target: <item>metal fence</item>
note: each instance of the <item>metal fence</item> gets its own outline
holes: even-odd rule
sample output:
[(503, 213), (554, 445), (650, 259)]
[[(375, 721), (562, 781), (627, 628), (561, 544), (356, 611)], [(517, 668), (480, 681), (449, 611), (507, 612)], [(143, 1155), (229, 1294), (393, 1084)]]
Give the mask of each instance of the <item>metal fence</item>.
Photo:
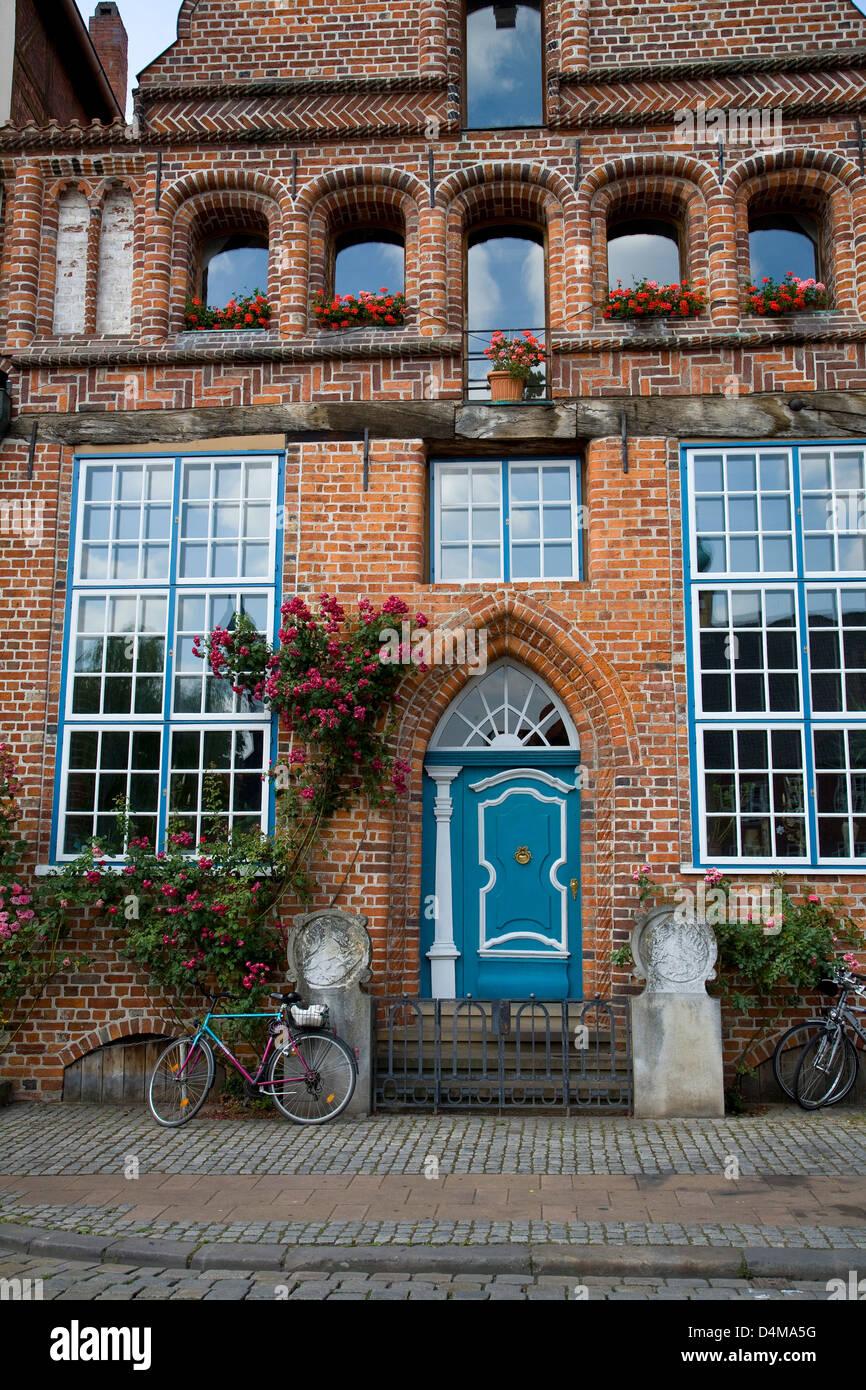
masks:
[(632, 1109), (631, 1038), (627, 999), (607, 1001), (598, 996), (583, 1001), (495, 1000), (419, 1000), (406, 997), (379, 1000), (375, 1053), (374, 1098), (378, 1110), (430, 1109), (483, 1110), (521, 1110), (558, 1108), (565, 1111)]

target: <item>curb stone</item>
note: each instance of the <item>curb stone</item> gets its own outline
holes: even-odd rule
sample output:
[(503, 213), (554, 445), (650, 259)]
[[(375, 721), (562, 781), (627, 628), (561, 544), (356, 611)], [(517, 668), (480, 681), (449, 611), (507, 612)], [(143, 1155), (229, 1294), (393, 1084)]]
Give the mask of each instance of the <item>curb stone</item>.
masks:
[(561, 1277), (774, 1278), (812, 1281), (843, 1277), (863, 1264), (863, 1251), (856, 1248), (816, 1249), (769, 1247), (628, 1246), (557, 1244), (513, 1244), (462, 1246), (399, 1245), (335, 1246), (209, 1243), (152, 1238), (113, 1238), (85, 1235), (0, 1222), (0, 1254), (24, 1254), (92, 1263), (137, 1265), (146, 1268), (182, 1268), (244, 1272), (267, 1271), (338, 1273), (355, 1270), (374, 1273), (483, 1273)]

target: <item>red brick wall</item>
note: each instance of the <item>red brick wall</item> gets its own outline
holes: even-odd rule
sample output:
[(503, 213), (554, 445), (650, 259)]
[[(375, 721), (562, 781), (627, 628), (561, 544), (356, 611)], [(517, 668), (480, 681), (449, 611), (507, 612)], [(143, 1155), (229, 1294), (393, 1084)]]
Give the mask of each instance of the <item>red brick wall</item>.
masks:
[[(448, 131), (461, 42), (458, 7), (435, 0), (421, 7), (230, 5), (204, 0), (181, 10), (179, 43), (146, 74), (143, 141), (132, 143), (119, 131), (88, 130), (66, 143), (0, 132), (0, 164), (8, 196), (0, 283), (16, 411), (136, 410), (327, 401), (425, 400), (460, 396), (464, 233), (486, 218), (530, 217), (546, 232), (553, 385), (556, 398), (796, 393), (866, 387), (866, 184), (858, 166), (850, 91), (863, 95), (859, 70), (765, 73), (656, 81), (555, 83), (552, 113), (572, 127), (517, 135)], [(629, 441), (629, 473), (622, 473), (620, 439), (574, 442), (582, 457), (590, 518), (582, 583), (430, 587), (427, 572), (427, 444), (412, 437), (372, 441), (368, 492), (361, 489), (361, 445), (336, 441), (289, 447), (285, 498), (292, 513), (302, 464), (299, 581), (306, 592), (334, 589), (343, 601), (400, 593), (436, 625), (486, 627), (490, 658), (507, 653), (537, 671), (560, 695), (578, 728), (591, 782), (582, 804), (586, 992), (629, 989), (628, 973), (611, 971), (610, 950), (629, 939), (636, 905), (630, 870), (646, 858), (666, 888), (695, 884), (678, 871), (692, 860), (677, 439), (640, 437)], [(0, 493), (45, 503), (41, 545), (0, 536), (0, 590), (5, 618), (0, 720), (24, 766), (27, 820), (35, 860), (46, 859), (57, 724), (72, 450), (39, 442), (32, 484), (26, 481), (26, 442), (7, 439), (0, 447)], [(393, 814), (372, 816), (366, 835), (360, 810), (334, 823), (321, 863), (323, 904), (333, 895), (370, 915), (378, 990), (417, 989), (422, 764), (426, 742), (461, 680), (450, 668), (407, 679), (398, 748), (414, 768), (409, 796)], [(137, 211), (130, 340), (52, 335), (56, 199), (71, 182), (85, 191), (95, 215), (112, 180), (131, 188)], [(641, 346), (601, 317), (606, 217), (631, 205), (681, 216), (690, 270), (709, 282), (709, 312), (662, 347)], [(831, 250), (836, 316), (818, 335), (744, 315), (749, 200), (775, 197), (814, 205)], [(4, 1070), (27, 1077), (47, 1031), (58, 1039), (41, 1057), (38, 1094), (57, 1095), (69, 1049), (86, 1049), (98, 1028), (151, 1031), (129, 1021), (162, 1018), (166, 1007), (97, 932), (94, 975), (57, 986), (22, 1033)], [(371, 212), (406, 233), (407, 327), (387, 333), (319, 334), (310, 323), (309, 296), (327, 278), (329, 236)], [(194, 279), (198, 237), (247, 220), (268, 228), (275, 327), (261, 338), (180, 336), (182, 298)], [(585, 5), (563, 0), (546, 8), (561, 67), (709, 56), (723, 26), (716, 7), (675, 19), (667, 6), (591, 7), (588, 46)], [(739, 16), (723, 54), (790, 53), (792, 31), (806, 53), (826, 50), (834, 22), (836, 49), (861, 45), (866, 18), (819, 4), (792, 15), (781, 6)], [(801, 103), (785, 120), (782, 148), (728, 148), (721, 178), (714, 142), (686, 144), (670, 108), (745, 99)], [(321, 88), (257, 97), (218, 91), (225, 73), (240, 82), (322, 78)], [(862, 917), (863, 877), (843, 874), (819, 879), (819, 891)], [(416, 90), (373, 90), (349, 78), (420, 78)], [(215, 89), (184, 103), (165, 88), (197, 81)], [(743, 1021), (727, 1021), (729, 1062), (742, 1045)], [(97, 254), (88, 248), (88, 304), (95, 304)], [(293, 576), (296, 532), (288, 525), (286, 575)], [(434, 153), (434, 207), (428, 196), (428, 150)], [(440, 139), (423, 138), (431, 118), (441, 120)]]

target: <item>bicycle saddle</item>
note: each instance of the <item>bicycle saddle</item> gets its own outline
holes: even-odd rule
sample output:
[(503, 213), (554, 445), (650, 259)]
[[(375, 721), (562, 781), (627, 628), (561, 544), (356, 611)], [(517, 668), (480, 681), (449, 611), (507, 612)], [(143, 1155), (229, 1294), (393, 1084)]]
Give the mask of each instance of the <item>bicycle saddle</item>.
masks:
[(302, 997), (298, 992), (294, 991), (286, 992), (272, 991), (270, 997), (281, 1000), (283, 1004), (292, 1004), (302, 1002)]

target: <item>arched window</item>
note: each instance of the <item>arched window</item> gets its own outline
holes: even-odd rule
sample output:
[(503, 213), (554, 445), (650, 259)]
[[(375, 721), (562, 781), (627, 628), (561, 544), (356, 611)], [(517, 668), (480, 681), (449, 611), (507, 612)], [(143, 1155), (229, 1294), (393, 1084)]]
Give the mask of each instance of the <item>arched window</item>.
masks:
[(779, 282), (790, 270), (800, 279), (820, 279), (819, 230), (815, 220), (807, 213), (775, 213), (749, 216), (749, 241), (751, 282), (758, 285), (765, 276)]
[(440, 721), (430, 743), (430, 749), (511, 748), (578, 747), (578, 739), (573, 723), (561, 702), (543, 682), (526, 669), (507, 659), (494, 664), (483, 676), (471, 679)]
[(88, 201), (84, 193), (77, 189), (67, 189), (59, 198), (58, 213), (53, 331), (58, 334), (79, 334), (85, 331), (88, 237), (90, 214)]
[(338, 295), (356, 295), (363, 290), (375, 293), (384, 287), (395, 294), (404, 291), (404, 239), (399, 233), (385, 228), (377, 227), (340, 232), (335, 238), (333, 248), (334, 259), (333, 292)]
[(540, 228), (527, 224), (497, 223), (476, 228), (468, 233), (466, 259), (466, 391), (471, 398), (481, 399), (489, 392), (487, 376), (491, 364), (484, 354), (493, 332), (502, 331), (509, 337), (518, 337), (527, 329), (544, 343), (546, 332), (546, 282), (544, 234)]
[(267, 295), (269, 254), (267, 238), (263, 234), (237, 232), (208, 238), (201, 246), (201, 300), (210, 307), (224, 307), (230, 299), (252, 294), (256, 289)]
[(678, 227), (674, 222), (655, 218), (627, 218), (612, 223), (608, 230), (608, 284), (614, 288), (619, 280), (625, 288), (642, 278), (661, 284), (679, 283), (682, 277)]
[(466, 12), (464, 124), (470, 128), (530, 127), (542, 125), (544, 120), (542, 36), (543, 30), (541, 0), (532, 0), (514, 5), (492, 4), (485, 0), (467, 0)]

